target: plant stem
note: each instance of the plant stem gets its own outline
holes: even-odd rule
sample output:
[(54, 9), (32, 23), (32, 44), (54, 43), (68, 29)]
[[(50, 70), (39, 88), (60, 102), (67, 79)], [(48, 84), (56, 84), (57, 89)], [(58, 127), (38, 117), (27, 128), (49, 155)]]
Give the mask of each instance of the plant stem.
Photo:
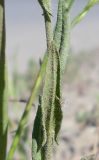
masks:
[[(51, 43), (53, 39), (53, 32), (52, 32), (52, 23), (51, 23), (51, 18), (50, 19), (49, 21), (45, 13), (44, 18), (45, 19), (45, 29), (46, 29), (47, 52), (49, 53), (50, 50)], [(49, 8), (50, 8), (50, 3), (49, 3)], [(51, 17), (51, 16), (50, 17)]]
[(8, 121), (8, 112), (7, 108), (8, 102), (8, 88), (7, 81), (8, 83), (7, 76), (6, 68), (5, 51), (5, 7), (4, 0), (0, 0), (0, 160), (4, 160), (6, 159), (6, 155), (7, 141), (7, 137)]
[[(51, 19), (51, 14), (50, 17), (50, 21), (47, 17), (45, 13), (44, 15), (45, 23), (46, 36), (47, 46), (48, 58), (50, 53), (51, 54), (52, 54), (51, 51), (51, 43), (53, 40), (52, 24)], [(51, 160), (52, 154), (52, 145), (53, 147), (52, 140), (52, 136), (50, 132), (50, 127), (49, 127), (48, 131), (49, 130), (48, 132), (50, 133), (47, 135), (47, 141), (44, 147), (43, 153), (44, 159), (45, 160)], [(51, 12), (51, 0), (49, 0), (48, 3), (48, 8)], [(49, 80), (50, 82), (50, 79)]]

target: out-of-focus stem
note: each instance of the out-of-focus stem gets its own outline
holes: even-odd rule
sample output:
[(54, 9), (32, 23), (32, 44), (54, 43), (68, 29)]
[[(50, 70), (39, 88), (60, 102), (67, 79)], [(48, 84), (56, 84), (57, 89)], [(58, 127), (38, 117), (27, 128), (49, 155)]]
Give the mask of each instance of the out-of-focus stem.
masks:
[(5, 7), (4, 0), (0, 0), (0, 160), (4, 160), (6, 159), (6, 155), (7, 141), (7, 136), (8, 120), (8, 109), (7, 111), (8, 103), (8, 86), (7, 81), (8, 83), (7, 76), (5, 55)]
[(89, 0), (87, 4), (83, 9), (73, 20), (71, 26), (73, 27), (79, 23), (81, 22), (79, 21), (82, 21), (88, 13), (91, 8), (98, 3), (99, 3), (99, 0)]

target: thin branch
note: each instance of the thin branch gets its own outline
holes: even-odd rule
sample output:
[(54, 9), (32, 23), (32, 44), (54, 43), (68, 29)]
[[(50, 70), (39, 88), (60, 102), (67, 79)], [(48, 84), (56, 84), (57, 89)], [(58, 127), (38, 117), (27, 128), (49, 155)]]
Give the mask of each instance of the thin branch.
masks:
[[(42, 104), (40, 105), (45, 105), (45, 110), (47, 111), (48, 109), (49, 111), (49, 116), (47, 115), (47, 117), (46, 121), (50, 119), (49, 118), (50, 115), (51, 117), (51, 114), (49, 108), (49, 106), (45, 104), (47, 104), (47, 99), (49, 98), (50, 94), (49, 95), (48, 92), (45, 92), (50, 90), (50, 92), (51, 93), (52, 93), (51, 88), (52, 86), (49, 86), (52, 85), (53, 85), (54, 81), (53, 79), (52, 83), (51, 83), (47, 83), (49, 82), (51, 81), (50, 77), (51, 79), (50, 75), (48, 79), (47, 75), (48, 76), (47, 72), (49, 71), (49, 66), (50, 66), (49, 64), (52, 53), (51, 45), (53, 40), (52, 22), (51, 18), (51, 14), (50, 13), (49, 18), (47, 15), (49, 11), (51, 13), (51, 0), (47, 0), (49, 1), (44, 2), (44, 6), (42, 7), (45, 7), (45, 5), (48, 6), (48, 10), (43, 9), (45, 22), (46, 38), (47, 44), (48, 60), (47, 67), (48, 67), (45, 74), (46, 76), (45, 80), (48, 80), (47, 81), (47, 82), (45, 81), (45, 82), (43, 90), (42, 102), (41, 102)], [(43, 157), (42, 159), (45, 160), (51, 160), (52, 150), (52, 145), (51, 141), (52, 143), (51, 139), (52, 141), (52, 136), (51, 134), (47, 134), (47, 140), (45, 145), (44, 146), (42, 153)], [(45, 96), (46, 98), (46, 103), (44, 100)], [(46, 97), (46, 93), (47, 95), (48, 97)], [(51, 97), (52, 96), (54, 95), (51, 95)], [(50, 132), (49, 130), (48, 133)], [(48, 86), (48, 84), (50, 85)], [(44, 134), (43, 132), (42, 134)], [(52, 70), (51, 71), (52, 73)], [(49, 127), (49, 124), (48, 125)], [(50, 87), (50, 89), (49, 88)]]
[(99, 0), (89, 0), (87, 4), (83, 9), (73, 20), (71, 26), (73, 27), (83, 20), (88, 13), (92, 7), (98, 3), (99, 3)]

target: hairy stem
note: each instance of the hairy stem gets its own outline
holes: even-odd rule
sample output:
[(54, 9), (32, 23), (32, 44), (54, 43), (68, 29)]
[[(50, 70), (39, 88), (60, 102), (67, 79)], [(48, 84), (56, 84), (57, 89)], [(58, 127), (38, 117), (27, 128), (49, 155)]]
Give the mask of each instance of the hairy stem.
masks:
[[(45, 22), (46, 36), (47, 46), (47, 50), (48, 54), (53, 54), (50, 52), (52, 52), (51, 48), (51, 44), (53, 39), (52, 24), (51, 19), (51, 14), (50, 17), (50, 21), (47, 17), (45, 12), (44, 14)], [(48, 129), (47, 140), (45, 145), (44, 148), (43, 154), (44, 160), (51, 160), (52, 152), (52, 135), (50, 129), (51, 131), (50, 124), (48, 124), (49, 128)], [(48, 3), (48, 8), (50, 12), (51, 10), (51, 0), (49, 0)], [(46, 108), (44, 109), (48, 110), (48, 108)], [(47, 114), (48, 117), (52, 115), (50, 115), (48, 116)], [(47, 56), (50, 57), (50, 55)], [(45, 119), (48, 120), (48, 119), (49, 118)], [(46, 71), (48, 72), (47, 69)], [(49, 80), (50, 82), (50, 77)], [(43, 91), (44, 93), (44, 90)]]
[[(52, 26), (51, 19), (51, 14), (50, 17), (50, 21), (47, 17), (45, 12), (44, 14), (45, 24), (46, 34), (47, 48), (47, 52), (49, 52), (52, 40), (53, 40)], [(51, 6), (50, 2), (51, 4), (50, 0), (48, 6), (49, 4), (49, 10), (51, 10), (50, 7)]]

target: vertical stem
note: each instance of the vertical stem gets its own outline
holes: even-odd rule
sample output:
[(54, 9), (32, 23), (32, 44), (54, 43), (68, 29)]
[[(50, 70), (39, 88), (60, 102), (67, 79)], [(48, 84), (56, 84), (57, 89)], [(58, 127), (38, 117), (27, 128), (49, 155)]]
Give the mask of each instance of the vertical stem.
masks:
[(45, 24), (46, 34), (47, 46), (47, 50), (49, 53), (51, 43), (53, 39), (53, 35), (52, 37), (53, 33), (52, 35), (52, 29), (51, 22), (46, 19), (46, 15), (45, 17)]
[(6, 69), (5, 52), (5, 9), (4, 0), (0, 0), (0, 160), (4, 160), (6, 159), (6, 155), (7, 141), (7, 129), (8, 123), (7, 106), (8, 96), (7, 91), (8, 93), (7, 82), (7, 76)]
[[(48, 58), (49, 56), (51, 47), (50, 49), (51, 46), (51, 43), (53, 39), (53, 33), (52, 28), (51, 15), (50, 16), (50, 21), (47, 17), (45, 12), (44, 16), (45, 20), (45, 24), (46, 36), (47, 46)], [(50, 131), (50, 127), (49, 129), (48, 133), (49, 132), (47, 136), (47, 141), (44, 147), (43, 152), (43, 159), (46, 160), (51, 160), (52, 152), (52, 137)], [(49, 10), (51, 10), (51, 0), (49, 0), (48, 3)]]
[[(44, 19), (45, 17), (45, 24), (46, 34), (47, 48), (48, 53), (50, 50), (50, 46), (53, 39), (52, 25), (51, 20), (48, 20), (45, 13)], [(50, 7), (50, 4), (49, 5)]]
[(50, 134), (47, 138), (47, 141), (45, 147), (44, 145), (43, 156), (42, 160), (51, 160), (52, 156), (52, 147), (53, 149), (52, 138)]

